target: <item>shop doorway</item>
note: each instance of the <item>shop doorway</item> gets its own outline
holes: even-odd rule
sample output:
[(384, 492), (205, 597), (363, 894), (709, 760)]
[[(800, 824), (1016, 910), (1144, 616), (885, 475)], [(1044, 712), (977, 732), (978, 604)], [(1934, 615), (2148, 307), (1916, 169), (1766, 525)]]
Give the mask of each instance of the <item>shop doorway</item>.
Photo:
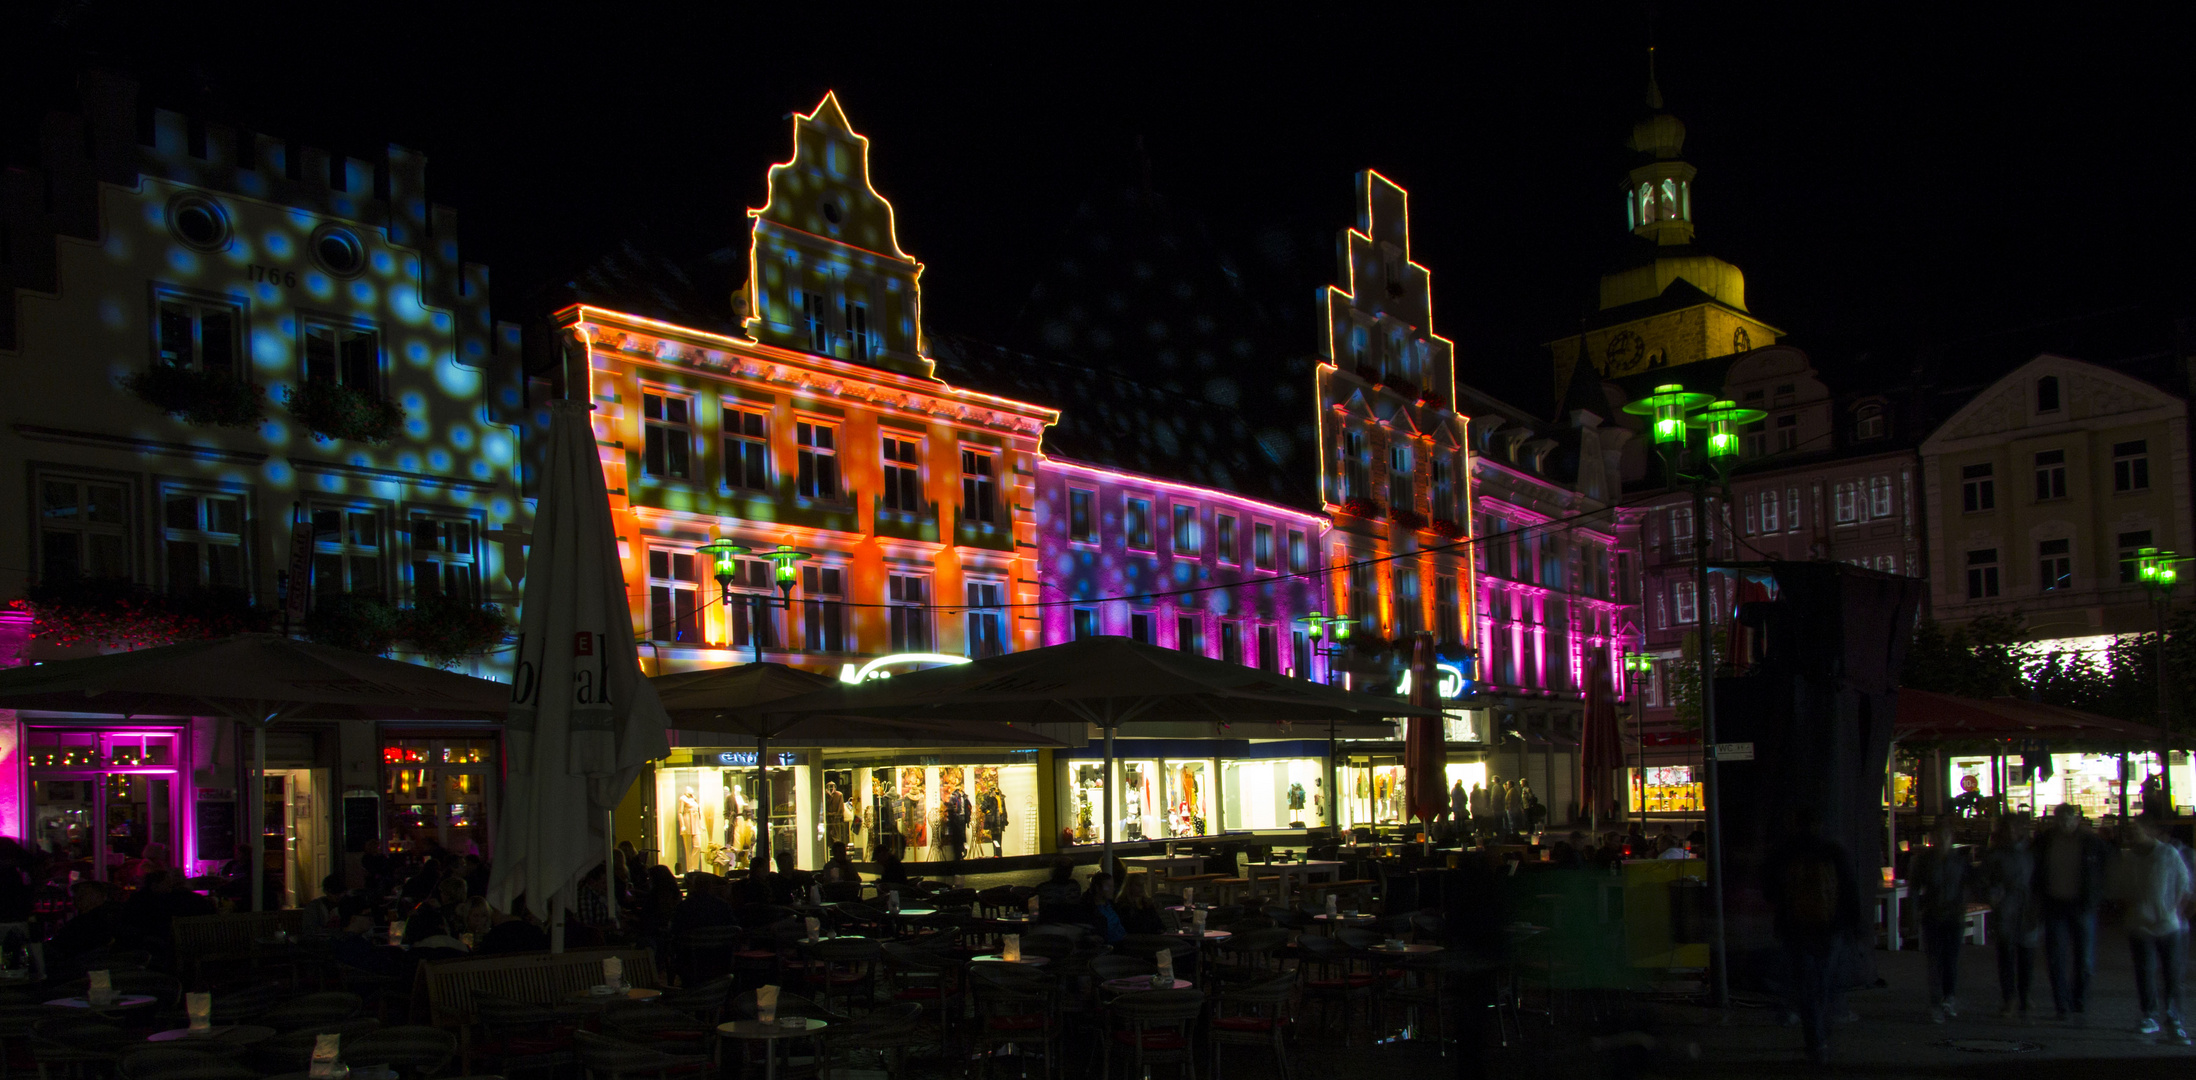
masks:
[(265, 775), (262, 861), (269, 879), (270, 902), (285, 908), (300, 907), (319, 894), (319, 884), (330, 873), (331, 829), (329, 818), (329, 770), (314, 768), (270, 769)]

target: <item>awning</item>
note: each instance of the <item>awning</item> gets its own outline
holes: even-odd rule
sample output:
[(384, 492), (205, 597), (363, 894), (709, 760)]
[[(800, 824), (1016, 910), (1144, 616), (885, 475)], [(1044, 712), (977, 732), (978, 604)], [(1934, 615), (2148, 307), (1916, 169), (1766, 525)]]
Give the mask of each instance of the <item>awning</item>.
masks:
[(2158, 738), (2158, 729), (2152, 725), (2125, 721), (2076, 709), (2009, 697), (1978, 699), (1903, 688), (1898, 693), (1893, 737), (1902, 743), (1971, 740), (2075, 740), (2102, 743), (2152, 743)]

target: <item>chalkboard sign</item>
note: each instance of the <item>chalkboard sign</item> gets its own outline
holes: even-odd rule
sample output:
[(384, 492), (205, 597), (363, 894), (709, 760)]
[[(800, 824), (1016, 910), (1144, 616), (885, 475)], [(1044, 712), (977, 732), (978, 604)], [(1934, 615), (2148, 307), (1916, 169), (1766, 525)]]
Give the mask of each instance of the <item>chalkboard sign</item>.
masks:
[(366, 852), (369, 844), (380, 837), (380, 800), (373, 795), (356, 796), (347, 794), (343, 800), (344, 814), (343, 832), (344, 850), (353, 853)]
[(233, 857), (238, 843), (238, 806), (234, 800), (201, 800), (196, 803), (196, 848), (198, 859), (206, 861), (224, 862)]

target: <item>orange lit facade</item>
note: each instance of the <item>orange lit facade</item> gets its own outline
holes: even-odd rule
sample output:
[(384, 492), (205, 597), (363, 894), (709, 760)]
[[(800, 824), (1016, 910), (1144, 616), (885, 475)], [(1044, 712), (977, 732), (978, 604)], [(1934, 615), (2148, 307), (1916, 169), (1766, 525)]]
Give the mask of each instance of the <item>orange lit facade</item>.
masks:
[[(853, 132), (835, 99), (827, 96), (813, 113), (794, 117), (795, 153), (769, 172), (769, 202), (751, 213), (749, 280), (730, 298), (746, 334), (716, 333), (586, 304), (568, 306), (555, 319), (586, 342), (585, 384), (616, 520), (635, 628), (652, 673), (719, 666), (761, 657), (831, 674), (887, 654), (928, 653), (979, 656), (1039, 645), (1033, 506), (1039, 439), (1056, 411), (948, 386), (932, 377), (922, 330), (918, 262), (897, 247), (891, 207), (867, 181), (867, 140)], [(775, 585), (767, 561), (742, 558), (727, 611), (711, 561), (695, 550), (718, 539), (762, 549), (788, 545), (808, 553), (788, 598)], [(791, 599), (789, 609), (757, 611), (748, 596)]]

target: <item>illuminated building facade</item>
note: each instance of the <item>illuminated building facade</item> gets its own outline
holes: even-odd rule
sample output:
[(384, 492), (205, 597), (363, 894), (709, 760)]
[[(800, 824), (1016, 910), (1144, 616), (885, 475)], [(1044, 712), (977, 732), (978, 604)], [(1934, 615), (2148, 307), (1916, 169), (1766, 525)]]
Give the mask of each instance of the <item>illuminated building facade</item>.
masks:
[[(491, 319), (486, 268), (460, 260), (455, 211), (427, 202), (423, 156), (397, 146), (364, 160), (155, 109), (142, 129), (134, 85), (108, 75), (86, 82), (81, 115), (51, 118), (36, 167), (9, 171), (0, 192), (8, 243), (0, 247), (0, 362), (8, 383), (0, 441), (0, 505), (23, 515), (0, 533), (0, 565), (17, 568), (0, 604), (30, 595), (42, 633), (0, 626), (0, 665), (86, 654), (204, 633), (199, 617), (217, 628), (299, 628), (350, 604), (513, 603), (524, 571), (511, 540), (531, 526), (518, 471), (517, 329)], [(157, 842), (174, 865), (197, 873), (233, 855), (249, 758), (230, 723), (214, 720), (0, 715), (0, 833), (77, 854), (103, 880)], [(269, 735), (267, 858), (294, 904), (374, 836), (343, 833), (342, 791), (382, 791), (383, 837), (434, 840), (460, 851), (492, 834), (495, 732), (377, 730), (374, 724), (283, 721)], [(459, 661), (485, 675), (489, 660)]]
[[(729, 309), (653, 310), (629, 294), (570, 303), (554, 319), (585, 343), (565, 375), (569, 395), (591, 401), (644, 664), (654, 673), (745, 663), (753, 656), (835, 675), (890, 655), (925, 654), (983, 657), (1039, 644), (1036, 516), (1039, 439), (1055, 410), (955, 387), (935, 378), (919, 305), (920, 264), (897, 246), (892, 207), (869, 185), (867, 140), (853, 131), (834, 96), (795, 120), (792, 158), (769, 169), (767, 204), (753, 211), (745, 280), (733, 283)], [(682, 870), (742, 867), (754, 829), (772, 827), (775, 847), (819, 866), (825, 840), (845, 838), (863, 857), (881, 842), (902, 844), (911, 862), (975, 853), (1034, 854), (1035, 764), (997, 756), (927, 762), (883, 753), (787, 749), (766, 793), (754, 789), (752, 749), (710, 747), (684, 735), (676, 758), (659, 765), (644, 843)], [(719, 539), (762, 551), (786, 545), (807, 553), (782, 594), (767, 559), (739, 556), (726, 609), (711, 559), (696, 550)], [(998, 798), (1009, 822), (987, 838), (946, 827), (958, 794), (976, 805)], [(640, 295), (668, 295), (653, 281)], [(753, 604), (785, 597), (786, 609)]]

